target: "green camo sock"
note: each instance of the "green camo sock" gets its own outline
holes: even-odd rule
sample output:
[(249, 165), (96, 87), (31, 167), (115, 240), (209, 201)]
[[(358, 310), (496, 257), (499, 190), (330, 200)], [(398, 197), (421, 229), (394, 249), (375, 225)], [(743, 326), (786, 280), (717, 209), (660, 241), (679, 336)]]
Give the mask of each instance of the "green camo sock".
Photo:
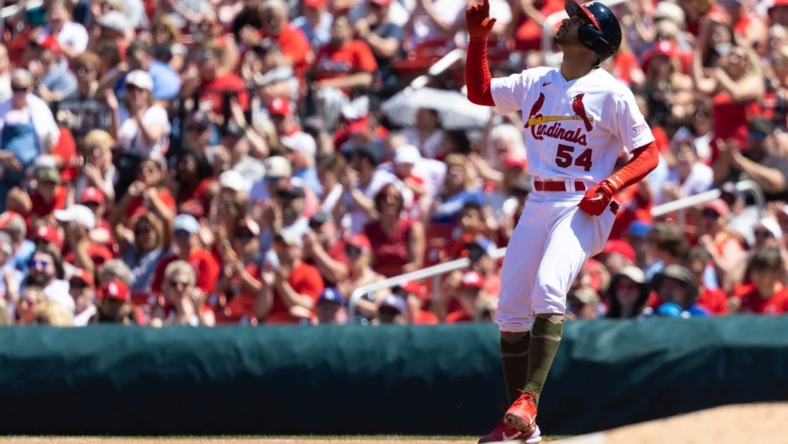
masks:
[(509, 406), (520, 396), (519, 390), (521, 390), (528, 380), (528, 356), (531, 337), (529, 332), (500, 332), (500, 344), (501, 360), (503, 368), (505, 384)]
[(531, 332), (530, 349), (528, 359), (528, 379), (523, 389), (525, 392), (534, 394), (538, 400), (544, 385), (551, 366), (560, 344), (563, 328), (564, 315), (536, 315)]

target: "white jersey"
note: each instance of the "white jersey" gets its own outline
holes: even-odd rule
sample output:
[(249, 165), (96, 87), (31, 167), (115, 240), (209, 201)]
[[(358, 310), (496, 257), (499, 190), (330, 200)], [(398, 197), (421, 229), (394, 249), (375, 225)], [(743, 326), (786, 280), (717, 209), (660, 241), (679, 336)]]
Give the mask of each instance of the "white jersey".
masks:
[(622, 148), (628, 152), (653, 142), (654, 138), (628, 87), (602, 69), (596, 69), (587, 75), (572, 81), (565, 80), (560, 69), (541, 67), (531, 69), (503, 78), (493, 79), (491, 85), (492, 96), (498, 110), (503, 113), (510, 113), (522, 110), (528, 163), (528, 172), (534, 178), (556, 180), (575, 179), (598, 183), (610, 176)]

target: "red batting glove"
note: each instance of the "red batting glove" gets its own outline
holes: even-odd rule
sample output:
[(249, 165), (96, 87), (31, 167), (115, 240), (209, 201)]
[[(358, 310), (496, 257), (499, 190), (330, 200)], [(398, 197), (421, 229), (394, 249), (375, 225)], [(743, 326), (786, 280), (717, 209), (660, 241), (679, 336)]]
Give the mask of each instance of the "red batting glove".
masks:
[(597, 185), (587, 190), (582, 200), (578, 205), (581, 210), (592, 216), (600, 216), (609, 206), (613, 196), (618, 190), (614, 183), (606, 179), (601, 182)]
[(483, 4), (473, 4), (466, 9), (466, 23), (469, 36), (471, 40), (480, 39), (484, 40), (492, 29), (496, 21), (496, 19), (489, 17), (489, 0), (483, 0)]

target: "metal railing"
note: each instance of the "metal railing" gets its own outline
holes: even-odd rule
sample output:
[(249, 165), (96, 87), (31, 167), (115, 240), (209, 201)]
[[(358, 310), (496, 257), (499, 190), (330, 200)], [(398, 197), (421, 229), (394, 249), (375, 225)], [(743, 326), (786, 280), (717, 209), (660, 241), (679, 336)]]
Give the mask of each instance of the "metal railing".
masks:
[[(686, 219), (685, 209), (719, 198), (722, 194), (721, 189), (715, 189), (706, 192), (662, 204), (652, 208), (651, 213), (652, 217), (660, 217), (674, 212), (678, 212), (677, 225), (684, 226)], [(765, 197), (761, 188), (756, 182), (749, 180), (745, 180), (735, 184), (736, 190), (742, 193), (751, 193), (762, 217), (765, 204)]]
[[(418, 281), (429, 278), (433, 278), (433, 300), (440, 301), (441, 276), (448, 273), (466, 268), (470, 265), (470, 261), (467, 257), (439, 264), (357, 288), (351, 295), (348, 302), (350, 318), (354, 320), (359, 299), (368, 293), (392, 288), (410, 281)], [(679, 211), (679, 216), (677, 223), (682, 227), (685, 222), (685, 209), (719, 198), (722, 193), (719, 189), (709, 191), (652, 207), (651, 213), (653, 217), (658, 217)], [(761, 187), (753, 181), (748, 180), (735, 183), (736, 190), (742, 193), (748, 193), (752, 194), (759, 211), (763, 212), (765, 198)], [(504, 256), (506, 252), (506, 247), (500, 247), (492, 255), (495, 260)]]
[[(466, 268), (471, 264), (469, 258), (462, 258), (447, 262), (438, 264), (419, 270), (407, 273), (378, 282), (362, 286), (353, 291), (348, 301), (348, 307), (350, 314), (350, 319), (355, 319), (355, 315), (358, 302), (365, 294), (395, 287), (410, 281), (418, 281), (429, 278), (433, 278), (433, 301), (439, 301), (441, 296), (440, 292), (441, 282), (441, 276), (448, 273)], [(507, 247), (502, 247), (494, 251), (492, 255), (493, 259), (498, 259), (504, 256)]]

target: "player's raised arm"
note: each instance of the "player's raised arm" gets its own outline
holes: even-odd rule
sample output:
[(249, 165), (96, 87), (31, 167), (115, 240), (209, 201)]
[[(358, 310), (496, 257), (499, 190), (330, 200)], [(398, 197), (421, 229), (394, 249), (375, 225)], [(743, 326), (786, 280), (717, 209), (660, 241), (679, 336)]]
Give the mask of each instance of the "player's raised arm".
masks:
[(489, 0), (483, 0), (482, 4), (473, 4), (466, 9), (466, 23), (470, 40), (466, 60), (466, 82), (469, 100), (477, 105), (495, 106), (492, 96), (490, 86), (492, 79), (487, 59), (487, 36), (497, 20), (489, 17)]

